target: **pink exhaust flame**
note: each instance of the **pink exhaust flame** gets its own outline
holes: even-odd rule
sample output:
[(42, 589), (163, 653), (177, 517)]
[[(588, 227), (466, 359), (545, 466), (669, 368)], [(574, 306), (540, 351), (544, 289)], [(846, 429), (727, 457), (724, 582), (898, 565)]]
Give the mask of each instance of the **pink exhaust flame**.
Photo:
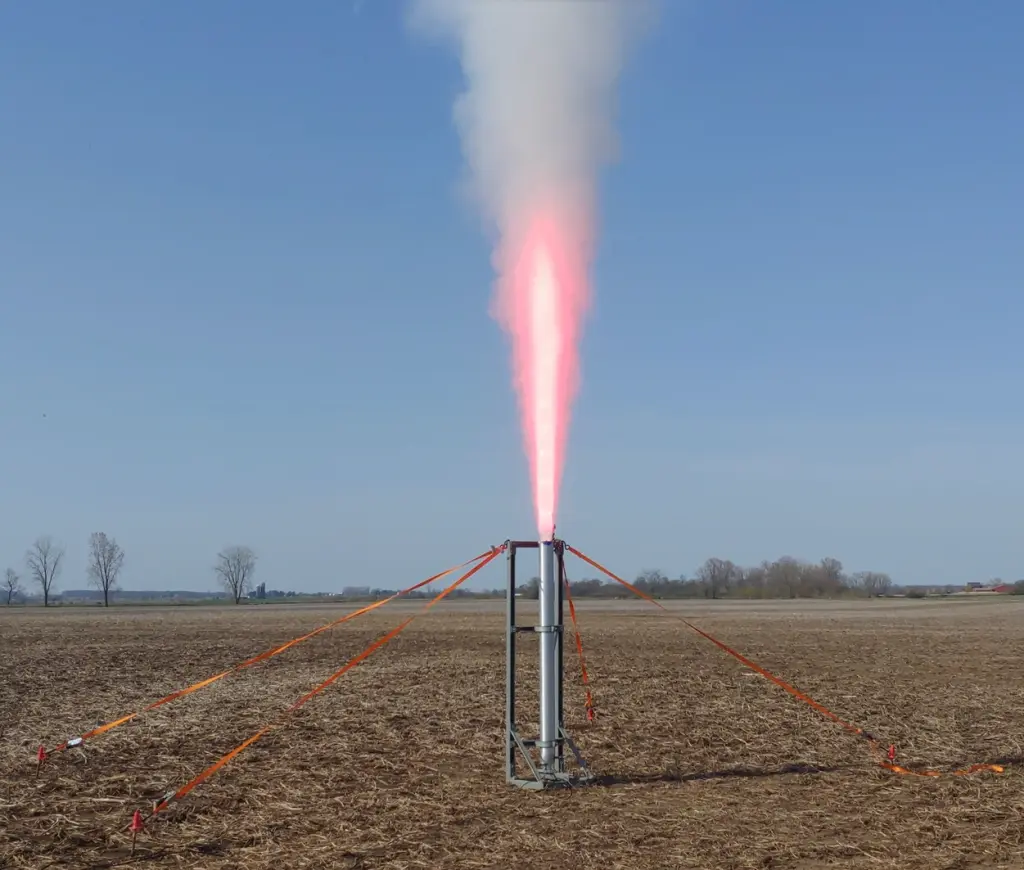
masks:
[(543, 541), (553, 537), (572, 403), (578, 384), (579, 363), (578, 342), (589, 293), (581, 257), (583, 235), (571, 223), (542, 213), (534, 216), (523, 235), (506, 246), (508, 259), (499, 293), (499, 317), (512, 335), (514, 377), (519, 396), (526, 453), (530, 462), (538, 534)]

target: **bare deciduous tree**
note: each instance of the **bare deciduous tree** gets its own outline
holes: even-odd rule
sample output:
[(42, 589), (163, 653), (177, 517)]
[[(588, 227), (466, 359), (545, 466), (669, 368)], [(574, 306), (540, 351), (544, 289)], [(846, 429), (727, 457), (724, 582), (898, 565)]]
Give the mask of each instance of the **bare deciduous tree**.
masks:
[(11, 568), (7, 568), (5, 573), (4, 582), (4, 587), (7, 597), (7, 606), (11, 605), (14, 597), (21, 594), (22, 590), (19, 575)]
[(833, 558), (824, 558), (817, 564), (801, 564), (801, 581), (798, 595), (805, 597), (828, 597), (840, 594), (845, 587), (845, 582), (841, 562)]
[(717, 599), (728, 593), (729, 586), (737, 578), (737, 568), (731, 561), (718, 558), (709, 558), (697, 572), (696, 578), (704, 587), (706, 597)]
[(769, 570), (769, 584), (774, 594), (796, 599), (800, 594), (803, 577), (803, 566), (798, 560), (790, 556), (783, 556), (771, 563)]
[(64, 549), (53, 542), (49, 536), (41, 536), (26, 555), (26, 563), (31, 577), (40, 588), (42, 593), (44, 606), (48, 606), (50, 596), (59, 573), (64, 555)]
[(742, 596), (754, 598), (764, 598), (766, 591), (770, 568), (770, 563), (764, 561), (763, 564), (745, 569), (739, 569), (739, 591)]
[(524, 587), (522, 587), (523, 591), (522, 593), (523, 597), (529, 600), (539, 600), (540, 577), (536, 576), (531, 578), (528, 584)]
[(637, 576), (635, 583), (636, 587), (642, 591), (655, 595), (660, 595), (663, 588), (668, 582), (668, 578), (662, 571), (655, 569), (646, 569)]
[(241, 546), (233, 546), (225, 549), (218, 554), (218, 560), (214, 570), (220, 583), (226, 592), (233, 597), (234, 603), (238, 604), (243, 596), (249, 591), (257, 557), (249, 547)]
[(124, 552), (114, 539), (101, 532), (91, 534), (90, 541), (90, 550), (88, 572), (90, 584), (103, 594), (104, 606), (109, 606), (110, 594), (117, 590), (118, 577), (124, 562)]
[(857, 585), (865, 591), (869, 597), (880, 597), (886, 595), (892, 586), (892, 579), (888, 574), (876, 572), (862, 572), (855, 576)]
[(825, 557), (820, 561), (819, 566), (822, 573), (827, 579), (833, 582), (838, 583), (843, 580), (843, 566), (841, 561), (832, 557)]

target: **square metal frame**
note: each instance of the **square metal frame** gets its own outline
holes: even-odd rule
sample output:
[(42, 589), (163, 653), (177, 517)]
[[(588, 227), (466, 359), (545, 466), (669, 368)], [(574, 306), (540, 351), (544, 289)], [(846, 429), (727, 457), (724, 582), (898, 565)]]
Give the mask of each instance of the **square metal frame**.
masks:
[[(557, 571), (557, 625), (547, 630), (535, 625), (519, 625), (516, 620), (516, 559), (518, 549), (539, 550), (539, 541), (506, 540), (507, 578), (506, 659), (506, 779), (509, 784), (522, 788), (537, 790), (578, 785), (590, 780), (589, 770), (578, 749), (565, 730), (563, 706), (564, 660), (564, 564), (565, 548), (564, 541), (555, 539), (554, 543)], [(518, 730), (516, 710), (516, 639), (520, 633), (536, 633), (553, 629), (555, 636), (557, 680), (558, 737), (555, 742), (555, 761), (549, 768), (543, 767), (533, 753), (539, 746), (539, 738), (522, 738)], [(570, 773), (566, 766), (566, 746), (572, 753), (580, 773)], [(520, 775), (517, 762), (521, 759), (527, 770)]]

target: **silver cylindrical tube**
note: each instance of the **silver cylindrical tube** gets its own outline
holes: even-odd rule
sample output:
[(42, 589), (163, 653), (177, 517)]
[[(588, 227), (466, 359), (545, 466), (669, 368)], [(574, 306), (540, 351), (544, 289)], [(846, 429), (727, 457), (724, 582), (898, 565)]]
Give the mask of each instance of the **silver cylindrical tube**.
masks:
[(543, 629), (539, 635), (540, 653), (540, 743), (549, 745), (541, 747), (541, 763), (546, 767), (552, 767), (556, 756), (554, 744), (558, 737), (558, 712), (557, 695), (558, 689), (555, 628), (557, 621), (557, 600), (559, 579), (556, 575), (554, 541), (539, 541), (540, 567), (539, 606), (539, 624)]

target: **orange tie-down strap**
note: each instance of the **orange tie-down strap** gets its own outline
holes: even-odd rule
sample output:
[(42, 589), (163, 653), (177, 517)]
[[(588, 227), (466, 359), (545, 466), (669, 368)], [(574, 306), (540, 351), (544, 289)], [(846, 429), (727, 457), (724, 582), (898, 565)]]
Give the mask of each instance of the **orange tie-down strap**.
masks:
[(422, 616), (505, 550), (504, 545), (493, 549), (464, 574), (435, 596), (419, 611), (411, 615), (394, 628), (378, 639), (286, 709), (279, 718), (264, 727), (224, 755), (176, 791), (168, 793), (154, 805), (148, 818), (155, 816), (167, 808), (172, 802), (182, 799), (198, 786), (267, 734), (283, 725), (288, 716), (297, 710), (406, 629), (417, 616)]
[(562, 565), (562, 580), (564, 587), (566, 600), (568, 605), (575, 636), (575, 641), (580, 663), (582, 682), (585, 694), (585, 710), (588, 722), (594, 721), (596, 713), (590, 686), (589, 676), (585, 659), (580, 631), (575, 608), (571, 593), (571, 586), (563, 560)]
[[(914, 770), (895, 764), (895, 749), (892, 745), (882, 759), (878, 757), (883, 751), (880, 741), (871, 733), (846, 721), (805, 693), (765, 669), (724, 643), (677, 614), (672, 613), (657, 600), (578, 550), (566, 544), (566, 549), (611, 579), (628, 589), (639, 597), (655, 605), (668, 615), (680, 620), (686, 626), (750, 669), (762, 676), (852, 734), (867, 740), (874, 759), (879, 766), (894, 773), (911, 776), (926, 777), (940, 777), (945, 773), (937, 770)], [(1004, 767), (998, 764), (980, 763), (963, 768), (945, 772), (949, 775), (963, 776), (983, 771), (998, 773), (1004, 772)]]
[(409, 594), (465, 567), (489, 557), (493, 558), (493, 553), (489, 551), (417, 583), (388, 597), (351, 612), (310, 632), (246, 660), (226, 670), (174, 692), (136, 711), (99, 726), (75, 738), (70, 739), (50, 750), (42, 750), (40, 754), (44, 759), (47, 754), (59, 753), (78, 746), (87, 740), (94, 738), (136, 719), (145, 713), (200, 690), (228, 676), (274, 657), (294, 646), (342, 624), (383, 606), (398, 598)]

